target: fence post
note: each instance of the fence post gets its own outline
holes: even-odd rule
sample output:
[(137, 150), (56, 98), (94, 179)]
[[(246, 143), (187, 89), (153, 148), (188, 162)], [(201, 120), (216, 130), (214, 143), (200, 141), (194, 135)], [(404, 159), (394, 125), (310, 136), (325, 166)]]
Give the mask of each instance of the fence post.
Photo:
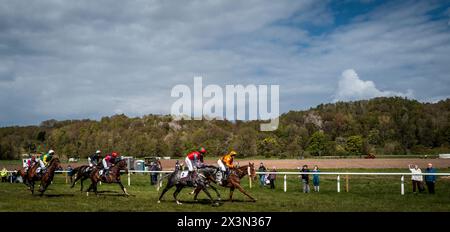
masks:
[(250, 165), (248, 168), (249, 183), (249, 187), (252, 188), (252, 180), (250, 170)]
[(287, 175), (284, 175), (284, 192), (288, 191), (287, 190), (287, 180), (286, 182), (287, 178)]
[(65, 172), (66, 185), (68, 182), (68, 172)]
[(10, 177), (9, 175), (10, 179), (10, 183), (13, 183), (13, 177), (12, 179), (13, 175), (13, 172), (10, 172)]
[[(160, 176), (159, 187), (160, 189), (162, 186), (162, 180), (163, 182), (162, 177), (162, 173), (160, 173), (159, 176)], [(158, 190), (159, 190), (159, 189), (158, 188)]]
[(346, 178), (346, 192), (349, 192), (349, 177), (347, 173)]
[(402, 176), (401, 179), (401, 195), (404, 195), (404, 176)]
[(128, 185), (129, 187), (131, 183), (129, 182), (131, 182), (130, 173), (129, 171), (128, 173)]
[(340, 190), (340, 177), (338, 174), (337, 179), (337, 191), (339, 194)]

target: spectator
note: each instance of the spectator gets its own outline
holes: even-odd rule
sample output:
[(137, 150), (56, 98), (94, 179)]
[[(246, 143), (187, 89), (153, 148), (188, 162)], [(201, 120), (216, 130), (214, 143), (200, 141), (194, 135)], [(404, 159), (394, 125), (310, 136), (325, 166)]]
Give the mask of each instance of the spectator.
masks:
[(73, 175), (72, 177), (73, 173), (72, 174), (73, 167), (72, 169), (71, 165), (68, 165), (67, 169), (68, 173), (67, 171), (67, 175), (69, 178), (71, 184), (73, 180)]
[[(268, 178), (270, 182), (270, 189), (275, 189), (275, 186), (276, 174), (274, 173), (271, 174), (270, 173)], [(274, 166), (271, 171), (272, 172), (276, 172), (276, 167)]]
[(419, 174), (422, 174), (422, 172), (418, 165), (411, 165), (411, 164), (408, 166), (412, 174), (416, 174), (411, 176), (413, 188), (413, 193), (416, 193), (416, 188), (418, 188), (419, 192), (423, 192), (424, 191), (423, 182), (423, 176)]
[(7, 177), (8, 173), (5, 167), (4, 166), (0, 173), (1, 178), (1, 182), (7, 182)]
[[(313, 180), (314, 190), (315, 192), (319, 192), (320, 188), (320, 181), (319, 174), (313, 174)], [(317, 165), (315, 165), (312, 172), (315, 173), (321, 172), (320, 171)]]
[[(302, 174), (301, 177), (303, 185), (303, 191), (304, 193), (308, 193), (310, 192), (309, 181), (309, 174)], [(306, 165), (304, 165), (301, 170), (301, 172), (309, 172), (308, 166)]]
[[(151, 163), (150, 167), (150, 171), (160, 171), (160, 163), (159, 161), (155, 161)], [(158, 173), (154, 172), (151, 172), (151, 185), (155, 185), (156, 184), (158, 180), (157, 181), (158, 177)]]
[[(428, 191), (430, 194), (434, 194), (435, 193), (435, 189), (436, 177), (435, 175), (427, 175), (425, 176), (425, 180), (428, 190)], [(428, 166), (425, 172), (428, 173), (435, 173), (437, 172), (435, 168), (434, 169), (431, 163), (428, 163)]]
[(12, 183), (16, 183), (17, 178), (17, 174), (18, 172), (16, 168), (14, 171), (10, 173), (9, 177), (10, 179), (8, 180)]
[[(264, 187), (265, 183), (265, 174), (259, 174), (260, 184), (261, 187)], [(267, 169), (266, 168), (261, 161), (258, 171), (261, 172), (266, 172)]]

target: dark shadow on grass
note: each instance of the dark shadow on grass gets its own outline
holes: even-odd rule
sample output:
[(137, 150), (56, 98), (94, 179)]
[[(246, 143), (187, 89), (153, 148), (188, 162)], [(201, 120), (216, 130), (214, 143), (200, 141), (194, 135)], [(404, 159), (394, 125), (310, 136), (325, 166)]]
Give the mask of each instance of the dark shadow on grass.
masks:
[[(54, 197), (72, 197), (76, 194), (44, 194), (43, 197), (53, 198)], [(36, 194), (33, 196), (39, 196), (38, 194), (36, 195)]]

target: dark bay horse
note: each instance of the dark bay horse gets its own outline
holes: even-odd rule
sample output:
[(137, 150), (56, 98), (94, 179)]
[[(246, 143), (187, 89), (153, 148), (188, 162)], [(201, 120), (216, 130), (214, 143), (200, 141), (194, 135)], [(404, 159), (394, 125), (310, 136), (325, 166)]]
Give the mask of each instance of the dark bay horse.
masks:
[[(248, 163), (250, 164), (237, 168), (233, 169), (226, 180), (222, 182), (222, 187), (230, 188), (230, 190), (229, 201), (233, 201), (232, 200), (233, 193), (236, 188), (241, 192), (247, 196), (253, 201), (255, 202), (257, 200), (251, 196), (244, 190), (240, 184), (240, 180), (247, 175), (249, 175), (252, 179), (254, 182), (256, 179), (256, 174), (254, 166), (254, 163)], [(197, 197), (201, 189), (197, 187), (193, 192), (194, 194), (195, 192), (194, 199), (195, 200), (197, 200)], [(209, 178), (209, 181), (216, 183), (215, 178), (214, 180), (213, 176)]]
[(39, 176), (36, 172), (37, 168), (39, 167), (39, 163), (34, 164), (33, 167), (30, 168), (28, 172), (27, 179), (30, 189), (33, 195), (34, 193), (34, 188), (35, 182), (40, 180), (41, 181), (39, 190), (40, 194), (41, 197), (51, 183), (54, 177), (54, 174), (57, 168), (61, 168), (60, 162), (59, 158), (54, 158), (52, 159), (48, 165), (47, 169), (43, 175)]
[(80, 180), (81, 189), (80, 190), (82, 193), (83, 189), (83, 181), (89, 178), (90, 178), (91, 173), (95, 170), (93, 169), (99, 169), (99, 167), (95, 166), (91, 167), (88, 165), (84, 165), (77, 167), (72, 170), (71, 173), (73, 176), (75, 173), (75, 180), (73, 180), (71, 187), (72, 188), (73, 188), (77, 181)]
[[(178, 169), (173, 172), (165, 177), (169, 176), (168, 177), (168, 182), (166, 186), (163, 190), (158, 200), (158, 204), (160, 202), (166, 192), (174, 186), (176, 186), (176, 191), (172, 194), (175, 200), (178, 205), (181, 205), (182, 203), (178, 201), (177, 196), (184, 187), (195, 187), (191, 181), (187, 181), (187, 178), (181, 178), (181, 174), (183, 171)], [(197, 170), (197, 176), (193, 179), (197, 185), (196, 189), (199, 191), (203, 190), (211, 200), (211, 203), (218, 205), (213, 199), (206, 187), (210, 186), (209, 185), (209, 178), (214, 178), (215, 175), (218, 169), (213, 166), (207, 166)], [(216, 188), (212, 187), (216, 192), (220, 201), (220, 195)], [(162, 181), (163, 177), (159, 180)], [(158, 185), (159, 187), (159, 182)]]
[(122, 159), (118, 161), (109, 169), (109, 173), (106, 177), (104, 174), (100, 175), (99, 173), (100, 169), (96, 168), (92, 171), (90, 175), (91, 183), (87, 191), (87, 195), (89, 195), (89, 192), (92, 188), (97, 196), (98, 195), (97, 186), (97, 185), (100, 181), (103, 183), (118, 183), (121, 188), (125, 195), (125, 196), (129, 196), (129, 195), (126, 189), (121, 182), (120, 178), (121, 172), (121, 170), (124, 170), (128, 175), (128, 171), (126, 159)]

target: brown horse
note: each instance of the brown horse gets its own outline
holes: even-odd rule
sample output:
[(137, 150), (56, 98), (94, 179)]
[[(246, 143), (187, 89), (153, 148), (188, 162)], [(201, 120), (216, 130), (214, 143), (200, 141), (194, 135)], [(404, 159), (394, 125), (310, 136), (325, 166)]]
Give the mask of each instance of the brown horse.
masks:
[[(236, 188), (241, 192), (247, 196), (253, 201), (255, 202), (257, 200), (251, 196), (244, 190), (240, 184), (240, 180), (247, 175), (251, 175), (250, 176), (254, 182), (256, 179), (256, 174), (254, 166), (254, 163), (248, 163), (250, 164), (237, 168), (231, 170), (231, 173), (226, 180), (222, 182), (222, 187), (230, 188), (230, 190), (229, 201), (233, 201), (232, 197), (233, 193)], [(197, 187), (194, 191), (193, 193), (195, 193), (194, 200), (197, 200), (198, 195), (201, 190), (201, 188)], [(212, 176), (208, 179), (213, 182), (216, 183), (216, 181)]]
[(27, 171), (25, 167), (19, 169), (18, 170), (17, 174), (21, 176), (23, 182), (26, 186), (30, 186), (28, 185), (27, 176)]
[(83, 189), (83, 181), (89, 178), (90, 178), (90, 176), (95, 169), (100, 169), (96, 166), (91, 167), (88, 165), (83, 165), (75, 168), (71, 171), (71, 175), (75, 175), (75, 180), (72, 181), (71, 189), (72, 188), (73, 188), (78, 180), (80, 180), (81, 188), (80, 190), (82, 193)]
[(28, 172), (27, 178), (26, 178), (30, 188), (30, 190), (34, 195), (34, 188), (35, 182), (40, 180), (41, 181), (39, 191), (41, 196), (43, 195), (47, 188), (51, 183), (54, 177), (54, 174), (57, 168), (61, 168), (60, 161), (59, 159), (55, 157), (50, 162), (45, 173), (41, 176), (37, 175), (36, 171), (39, 166), (39, 163), (34, 164), (33, 167), (30, 168)]
[(97, 196), (98, 195), (97, 186), (98, 182), (107, 183), (115, 183), (119, 184), (121, 188), (125, 195), (125, 196), (129, 196), (129, 195), (126, 189), (121, 182), (120, 178), (121, 172), (121, 170), (123, 170), (128, 174), (127, 162), (123, 159), (122, 159), (118, 161), (110, 168), (109, 173), (107, 176), (98, 174), (100, 170), (96, 168), (92, 172), (90, 176), (91, 182), (92, 182), (87, 191), (87, 195), (89, 195), (89, 192), (92, 188)]

